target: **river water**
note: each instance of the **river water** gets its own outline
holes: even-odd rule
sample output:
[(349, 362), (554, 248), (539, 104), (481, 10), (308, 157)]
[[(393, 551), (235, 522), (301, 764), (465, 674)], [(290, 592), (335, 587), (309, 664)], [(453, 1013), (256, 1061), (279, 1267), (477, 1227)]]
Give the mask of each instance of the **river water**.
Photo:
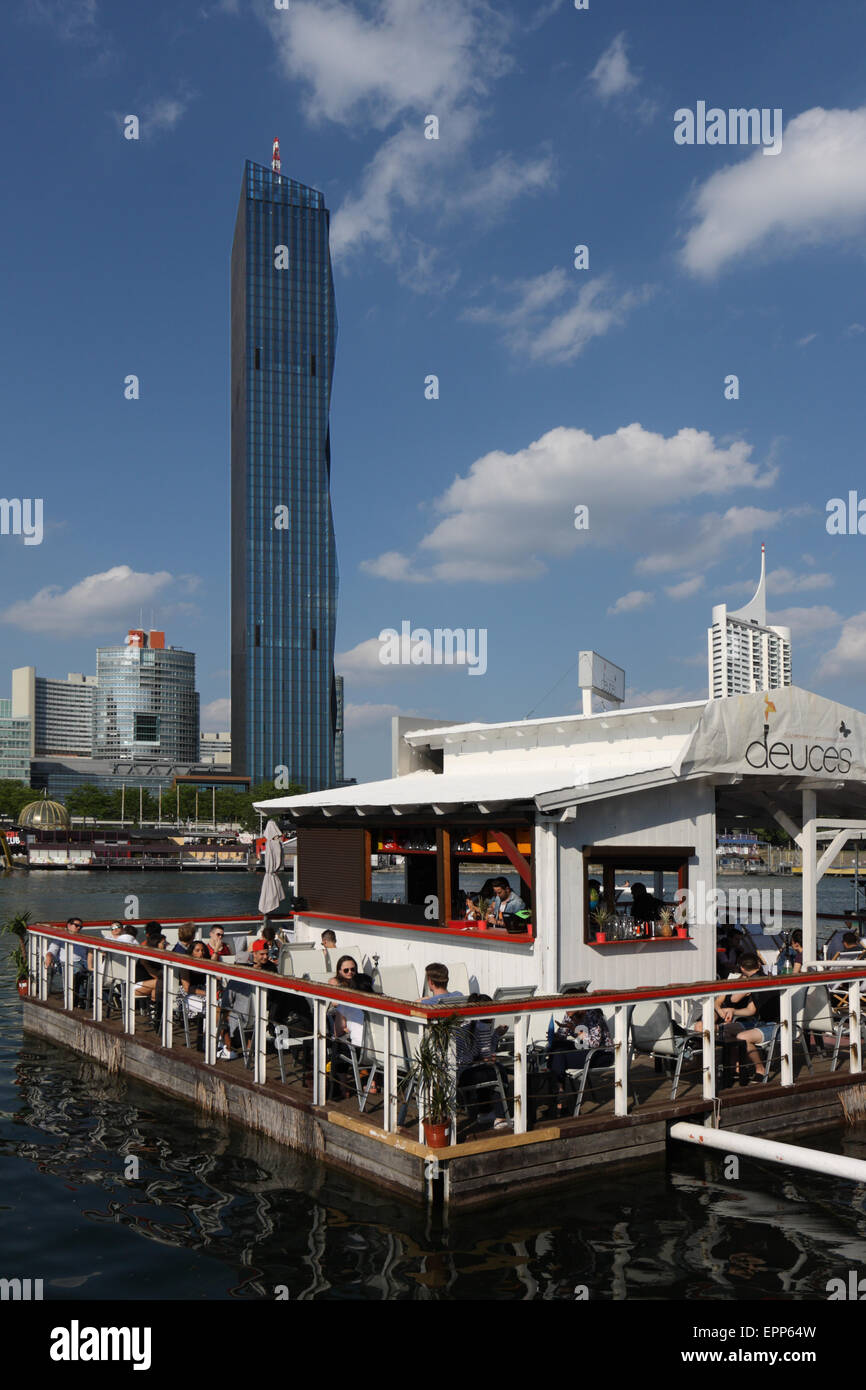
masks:
[[(866, 1189), (859, 1185), (742, 1160), (737, 1177), (726, 1175), (725, 1159), (683, 1148), (634, 1174), (606, 1176), (603, 1167), (550, 1196), (505, 1200), (492, 1210), (442, 1221), (260, 1137), (204, 1119), (195, 1110), (94, 1065), (70, 1052), (21, 1032), (19, 1001), (10, 972), (0, 974), (0, 1277), (42, 1278), (46, 1299), (177, 1299), (484, 1300), (573, 1300), (577, 1288), (593, 1300), (826, 1300), (826, 1283), (866, 1264)], [(35, 919), (120, 917), (128, 891), (137, 894), (140, 916), (254, 912), (260, 879), (233, 873), (144, 873), (131, 881), (119, 874), (37, 871), (0, 877), (0, 918), (27, 907)], [(866, 1158), (866, 1128), (856, 1127), (815, 1137), (813, 1146)], [(821, 907), (838, 912), (851, 906), (852, 885), (838, 879), (823, 885)], [(747, 887), (783, 888), (787, 906), (799, 901), (799, 881), (749, 879)]]

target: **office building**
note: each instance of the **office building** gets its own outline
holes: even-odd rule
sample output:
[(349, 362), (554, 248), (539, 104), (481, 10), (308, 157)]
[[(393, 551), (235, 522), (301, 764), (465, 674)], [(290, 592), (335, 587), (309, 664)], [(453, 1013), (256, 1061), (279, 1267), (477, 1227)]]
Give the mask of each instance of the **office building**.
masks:
[(32, 731), (31, 721), (26, 717), (18, 717), (13, 714), (13, 701), (9, 699), (0, 699), (0, 780), (11, 780), (30, 785), (30, 766)]
[(168, 763), (197, 763), (199, 754), (199, 697), (195, 689), (195, 654), (165, 645), (165, 634), (157, 631), (130, 630), (123, 645), (97, 648), (93, 754), (95, 759), (159, 759)]
[(229, 732), (201, 732), (200, 737), (200, 763), (208, 765), (216, 765), (227, 767), (231, 765), (231, 736)]
[(761, 546), (761, 573), (757, 591), (749, 603), (737, 611), (728, 612), (726, 604), (716, 605), (712, 611), (712, 625), (708, 630), (709, 695), (711, 699), (777, 689), (792, 684), (790, 628), (767, 626), (765, 547)]
[(280, 768), (309, 791), (334, 784), (337, 696), (333, 665), (338, 579), (330, 496), (329, 408), (337, 330), (329, 249), (329, 214), (321, 193), (280, 173), (277, 145), (271, 169), (247, 160), (235, 227), (231, 267), (231, 723), (232, 767), (257, 782), (272, 781)]

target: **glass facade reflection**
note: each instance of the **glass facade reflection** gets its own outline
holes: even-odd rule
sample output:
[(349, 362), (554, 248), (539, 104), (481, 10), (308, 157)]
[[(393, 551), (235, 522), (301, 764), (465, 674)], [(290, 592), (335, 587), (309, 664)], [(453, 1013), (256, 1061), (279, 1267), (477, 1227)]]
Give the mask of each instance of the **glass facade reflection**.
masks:
[(195, 689), (195, 655), (182, 649), (128, 645), (97, 648), (97, 682), (94, 707), (94, 758), (158, 757), (170, 762), (197, 762), (199, 745), (199, 697)]
[(236, 220), (231, 267), (232, 369), (231, 674), (233, 770), (250, 775), (253, 782), (272, 781), (281, 766), (308, 791), (330, 786), (335, 780), (336, 693), (333, 664), (338, 578), (330, 498), (329, 406), (334, 360), (336, 321), (329, 248), (329, 216), (322, 193), (248, 160)]

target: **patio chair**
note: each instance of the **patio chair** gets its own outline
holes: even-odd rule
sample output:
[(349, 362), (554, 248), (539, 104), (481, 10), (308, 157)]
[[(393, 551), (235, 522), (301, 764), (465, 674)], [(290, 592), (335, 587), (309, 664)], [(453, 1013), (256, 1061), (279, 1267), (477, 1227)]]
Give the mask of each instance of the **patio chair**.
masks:
[(822, 1038), (825, 1033), (833, 1034), (837, 1032), (837, 1020), (833, 1010), (829, 988), (824, 985), (803, 988), (795, 992), (792, 1002), (793, 1040), (801, 1043), (806, 1063), (811, 1073), (813, 1069), (807, 1038), (812, 1033)]
[(253, 1037), (255, 1032), (255, 1020), (254, 1011), (255, 997), (251, 983), (232, 981), (224, 993), (221, 1003), (221, 1010), (225, 1017), (230, 1036), (237, 1032), (240, 1038), (241, 1048), (245, 1067), (249, 1069), (251, 1056), (247, 1036)]
[(702, 1045), (700, 1035), (690, 1031), (673, 1020), (671, 1005), (668, 1001), (646, 1001), (634, 1004), (631, 1019), (629, 1067), (636, 1052), (661, 1060), (663, 1064), (674, 1067), (671, 1100), (676, 1098), (683, 1061), (691, 1059)]
[(416, 968), (412, 963), (399, 966), (383, 966), (374, 971), (373, 980), (374, 992), (408, 1001), (417, 1001), (420, 997)]
[(294, 1035), (287, 1024), (273, 1024), (273, 1030), (274, 1045), (280, 1071), (281, 1081), (284, 1085), (286, 1080), (283, 1056), (284, 1052), (292, 1052), (297, 1048), (305, 1049), (308, 1045), (313, 1043), (315, 1035), (311, 1033)]

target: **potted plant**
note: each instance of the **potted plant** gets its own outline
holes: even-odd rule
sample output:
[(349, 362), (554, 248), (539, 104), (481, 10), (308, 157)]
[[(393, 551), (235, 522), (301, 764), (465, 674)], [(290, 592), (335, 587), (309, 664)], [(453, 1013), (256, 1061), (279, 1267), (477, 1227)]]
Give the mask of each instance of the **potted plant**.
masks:
[(612, 915), (610, 910), (605, 903), (599, 903), (595, 910), (591, 915), (591, 919), (594, 921), (596, 930), (595, 935), (596, 941), (603, 943), (607, 941), (607, 927)]
[(24, 998), (28, 992), (28, 969), (25, 945), (27, 934), (27, 925), (30, 920), (29, 910), (15, 914), (0, 925), (0, 934), (7, 935), (15, 935), (18, 939), (18, 943), (13, 949), (10, 956), (11, 961), (16, 973), (16, 981), (19, 994)]
[(451, 1120), (456, 1104), (456, 1068), (452, 1066), (451, 1045), (463, 1021), (458, 1015), (449, 1015), (443, 1018), (435, 1018), (429, 1022), (423, 1032), (411, 1073), (411, 1078), (415, 1083), (422, 1112), (422, 1121), (426, 1144), (432, 1148), (447, 1147)]
[(672, 909), (668, 907), (662, 907), (659, 912), (658, 923), (658, 934), (660, 937), (669, 938), (674, 935), (674, 913)]

